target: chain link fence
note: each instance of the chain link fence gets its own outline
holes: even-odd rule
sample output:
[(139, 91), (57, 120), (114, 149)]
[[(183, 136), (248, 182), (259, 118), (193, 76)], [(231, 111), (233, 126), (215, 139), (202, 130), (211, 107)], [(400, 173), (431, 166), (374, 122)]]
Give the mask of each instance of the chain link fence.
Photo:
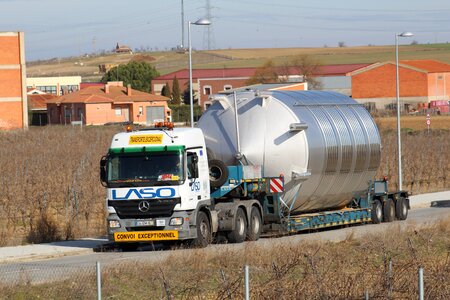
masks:
[(387, 269), (377, 274), (342, 270), (340, 282), (327, 282), (326, 270), (315, 270), (313, 261), (306, 270), (302, 264), (277, 265), (253, 267), (247, 265), (238, 268), (228, 267), (217, 269), (208, 268), (207, 263), (196, 270), (186, 268), (181, 265), (177, 268), (134, 261), (126, 261), (117, 263), (63, 264), (46, 262), (11, 264), (0, 265), (0, 299), (7, 299), (130, 299), (275, 299), (409, 299), (414, 298), (425, 299), (445, 299), (450, 296), (448, 288), (440, 288), (440, 292), (426, 293), (426, 286), (436, 288), (436, 282), (429, 282), (424, 285), (424, 280), (427, 276), (423, 269), (395, 270), (390, 260)]

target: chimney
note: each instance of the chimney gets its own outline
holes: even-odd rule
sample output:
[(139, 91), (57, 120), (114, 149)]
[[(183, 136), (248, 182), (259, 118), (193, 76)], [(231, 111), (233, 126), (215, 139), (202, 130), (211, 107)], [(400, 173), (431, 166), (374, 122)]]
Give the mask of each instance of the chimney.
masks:
[(106, 83), (105, 86), (105, 93), (108, 94), (109, 94), (109, 83)]
[(127, 87), (127, 96), (131, 96), (131, 84), (128, 84)]

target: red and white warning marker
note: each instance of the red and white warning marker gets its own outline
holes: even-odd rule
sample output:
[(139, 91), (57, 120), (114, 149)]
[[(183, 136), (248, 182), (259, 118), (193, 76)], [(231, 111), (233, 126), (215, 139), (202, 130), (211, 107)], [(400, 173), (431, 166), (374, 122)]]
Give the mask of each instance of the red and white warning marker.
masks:
[(270, 192), (273, 193), (280, 193), (284, 191), (284, 187), (283, 180), (282, 178), (276, 178), (274, 179), (270, 179)]

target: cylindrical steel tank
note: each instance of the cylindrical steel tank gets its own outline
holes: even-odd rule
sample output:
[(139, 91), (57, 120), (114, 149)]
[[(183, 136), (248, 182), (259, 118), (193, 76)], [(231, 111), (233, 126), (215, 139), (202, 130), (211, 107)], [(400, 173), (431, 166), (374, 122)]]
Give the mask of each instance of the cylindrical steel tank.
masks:
[[(292, 209), (292, 213), (308, 212), (343, 207), (349, 204), (353, 196), (367, 191), (369, 180), (373, 179), (380, 162), (380, 137), (377, 127), (372, 118), (365, 108), (349, 97), (335, 92), (315, 91), (248, 91), (236, 93), (238, 112), (239, 142), (244, 164), (261, 165), (263, 170), (263, 176), (271, 177), (283, 174), (285, 179), (285, 191), (282, 198)], [(203, 130), (209, 155), (231, 165), (236, 165), (237, 146), (234, 103), (234, 94), (227, 96), (217, 96), (215, 101), (205, 112), (197, 124)]]

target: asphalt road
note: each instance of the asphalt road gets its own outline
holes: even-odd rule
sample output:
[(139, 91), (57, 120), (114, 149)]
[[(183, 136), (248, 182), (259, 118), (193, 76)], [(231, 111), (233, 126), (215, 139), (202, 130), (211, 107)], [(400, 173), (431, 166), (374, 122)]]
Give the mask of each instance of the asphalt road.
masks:
[[(148, 247), (139, 251), (123, 252), (93, 252), (89, 254), (68, 256), (41, 260), (35, 260), (31, 262), (13, 262), (4, 264), (0, 264), (0, 283), (7, 284), (11, 284), (23, 282), (34, 283), (39, 283), (56, 281), (68, 278), (73, 275), (86, 277), (86, 280), (95, 280), (95, 272), (96, 262), (100, 262), (101, 267), (111, 267), (128, 262), (137, 263), (163, 261), (171, 255), (188, 254), (186, 251), (194, 251), (190, 249), (162, 250), (157, 251)], [(393, 226), (399, 226), (402, 228), (409, 226), (423, 226), (450, 217), (450, 207), (430, 207), (426, 208), (418, 208), (409, 211), (409, 215), (407, 221), (397, 221), (392, 223), (372, 224), (355, 226), (312, 233), (299, 234), (275, 238), (263, 238), (256, 242), (258, 246), (272, 247), (281, 243), (294, 243), (306, 240), (329, 241), (341, 241), (346, 239), (350, 234), (354, 237), (360, 237), (371, 233), (382, 232)], [(246, 245), (242, 244), (217, 244), (208, 246), (211, 249), (244, 249)]]

